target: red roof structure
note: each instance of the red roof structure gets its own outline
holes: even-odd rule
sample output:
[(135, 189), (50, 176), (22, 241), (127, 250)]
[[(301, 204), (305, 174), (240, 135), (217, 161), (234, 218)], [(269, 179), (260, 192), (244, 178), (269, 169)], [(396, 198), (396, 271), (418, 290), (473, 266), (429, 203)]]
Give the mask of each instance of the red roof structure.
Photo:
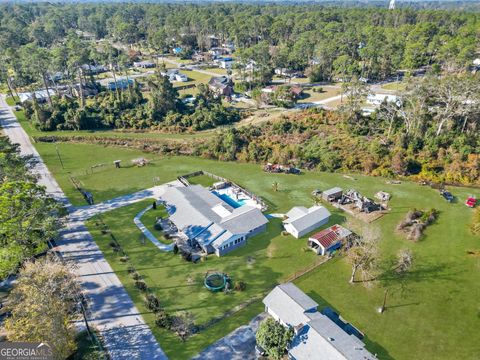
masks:
[(337, 227), (335, 225), (331, 227), (323, 230), (317, 233), (310, 237), (310, 239), (314, 239), (319, 243), (326, 249), (333, 245), (334, 244), (339, 241), (339, 236), (335, 230), (337, 230), (333, 228)]

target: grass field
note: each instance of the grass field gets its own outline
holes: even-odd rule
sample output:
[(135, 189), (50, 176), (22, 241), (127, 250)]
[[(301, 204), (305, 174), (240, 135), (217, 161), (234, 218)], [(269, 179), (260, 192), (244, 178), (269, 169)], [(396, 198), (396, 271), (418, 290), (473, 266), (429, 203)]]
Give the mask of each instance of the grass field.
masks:
[(19, 101), (19, 98), (15, 96), (14, 97), (10, 96), (8, 97), (6, 97), (6, 103), (10, 106), (15, 106), (16, 102)]
[(192, 70), (180, 69), (180, 72), (184, 74), (188, 77), (188, 81), (186, 82), (175, 82), (173, 83), (174, 87), (176, 87), (194, 84), (197, 85), (201, 83), (207, 84), (211, 77), (212, 76)]
[[(311, 190), (338, 186), (356, 189), (371, 198), (379, 190), (390, 192), (393, 197), (390, 203), (392, 212), (372, 224), (381, 232), (381, 256), (384, 264), (390, 263), (400, 248), (411, 248), (415, 257), (415, 264), (403, 287), (393, 278), (368, 288), (358, 284), (348, 285), (350, 269), (344, 258), (336, 258), (298, 280), (297, 284), (322, 305), (330, 305), (367, 335), (367, 347), (382, 359), (477, 359), (480, 340), (479, 274), (480, 257), (468, 255), (467, 251), (480, 249), (479, 239), (471, 235), (468, 228), (472, 212), (462, 204), (468, 194), (480, 195), (480, 190), (453, 187), (449, 189), (459, 200), (451, 204), (443, 200), (436, 190), (408, 182), (397, 185), (386, 184), (385, 179), (354, 175), (355, 180), (336, 174), (311, 172), (300, 175), (265, 174), (259, 165), (223, 162), (187, 157), (153, 158), (152, 165), (141, 168), (114, 169), (112, 165), (100, 168), (92, 175), (85, 175), (85, 169), (98, 162), (110, 163), (115, 159), (129, 160), (143, 155), (139, 151), (90, 145), (58, 144), (66, 168), (62, 170), (53, 144), (39, 143), (37, 148), (67, 194), (75, 204), (83, 204), (83, 200), (68, 180), (69, 173), (75, 175), (95, 197), (96, 202), (151, 186), (153, 177), (159, 177), (161, 182), (169, 181), (182, 174), (203, 169), (231, 179), (265, 199), (270, 205), (269, 212), (285, 212), (295, 205), (312, 205)], [(193, 313), (197, 322), (201, 323), (282, 279), (289, 273), (313, 260), (313, 253), (301, 251), (304, 242), (281, 236), (279, 222), (271, 222), (268, 233), (252, 238), (248, 245), (222, 258), (210, 257), (206, 262), (195, 265), (183, 262), (172, 255), (160, 253), (148, 244), (141, 246), (136, 242), (139, 232), (132, 222), (133, 216), (150, 202), (120, 209), (104, 216), (105, 220), (124, 246), (131, 259), (142, 265), (140, 271), (170, 310), (186, 310)], [(168, 354), (180, 359), (188, 357), (247, 321), (262, 309), (260, 302), (255, 304), (182, 344), (170, 333), (154, 329), (155, 334)], [(247, 282), (247, 292), (228, 296), (206, 293), (198, 283), (187, 283), (188, 276), (198, 280), (206, 269), (221, 269)], [(437, 208), (440, 212), (439, 219), (426, 230), (424, 238), (417, 243), (410, 242), (395, 232), (395, 227), (412, 207), (423, 209)], [(93, 223), (89, 226), (103, 251), (143, 313), (145, 308), (122, 264), (109, 251), (107, 239), (100, 234)], [(384, 286), (390, 289), (386, 312), (380, 316), (375, 310), (382, 303)], [(246, 256), (255, 256), (254, 268), (250, 269), (246, 266)], [(273, 181), (279, 182), (279, 192), (272, 191)], [(153, 315), (144, 313), (146, 320), (151, 323)]]
[(314, 87), (305, 89), (303, 98), (299, 100), (299, 103), (308, 103), (322, 100), (339, 95), (341, 93), (341, 89), (337, 88), (322, 86), (323, 90), (323, 92), (317, 92), (313, 91)]
[(227, 70), (222, 68), (205, 68), (207, 69), (203, 69), (206, 71), (215, 73), (221, 75), (227, 75)]
[(382, 85), (382, 88), (387, 90), (404, 91), (406, 88), (407, 84), (404, 82), (391, 82), (393, 83), (389, 83)]
[(156, 209), (151, 209), (144, 213), (140, 220), (145, 226), (160, 242), (168, 244), (168, 243), (172, 243), (172, 240), (165, 238), (162, 231), (155, 228), (155, 224), (158, 217), (164, 218), (168, 217), (168, 213), (164, 207), (159, 205)]

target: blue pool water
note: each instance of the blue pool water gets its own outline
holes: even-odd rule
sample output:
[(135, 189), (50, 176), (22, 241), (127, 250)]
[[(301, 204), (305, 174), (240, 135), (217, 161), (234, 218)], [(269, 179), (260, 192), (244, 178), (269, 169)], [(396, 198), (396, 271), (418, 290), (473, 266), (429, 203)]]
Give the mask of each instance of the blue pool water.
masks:
[(219, 194), (218, 192), (214, 191), (213, 192), (214, 194), (225, 202), (229, 205), (233, 207), (233, 208), (237, 208), (242, 206), (245, 204), (245, 200), (236, 200), (228, 195), (226, 194)]

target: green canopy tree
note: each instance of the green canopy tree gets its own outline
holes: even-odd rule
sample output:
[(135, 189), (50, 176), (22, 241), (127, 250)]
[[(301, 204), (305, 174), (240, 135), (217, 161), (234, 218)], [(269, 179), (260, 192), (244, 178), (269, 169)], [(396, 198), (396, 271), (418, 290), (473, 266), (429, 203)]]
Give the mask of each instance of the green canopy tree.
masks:
[(54, 359), (64, 359), (69, 357), (76, 348), (75, 336), (76, 332), (74, 321), (77, 317), (78, 302), (80, 291), (78, 282), (71, 269), (57, 260), (47, 259), (28, 262), (20, 271), (17, 282), (9, 297), (9, 305), (12, 316), (6, 320), (5, 325), (8, 341), (46, 342), (52, 350)]
[(266, 352), (271, 359), (281, 359), (285, 354), (288, 345), (293, 338), (294, 333), (292, 328), (286, 328), (271, 318), (266, 318), (260, 325), (256, 334), (256, 338), (257, 344), (261, 346)]

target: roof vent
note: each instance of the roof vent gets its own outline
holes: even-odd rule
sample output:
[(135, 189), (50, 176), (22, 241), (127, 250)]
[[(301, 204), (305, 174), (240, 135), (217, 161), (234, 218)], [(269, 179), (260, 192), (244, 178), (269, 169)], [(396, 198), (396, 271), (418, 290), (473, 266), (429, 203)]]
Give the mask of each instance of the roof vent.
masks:
[(334, 341), (335, 339), (331, 337), (328, 337), (329, 342), (330, 341)]

